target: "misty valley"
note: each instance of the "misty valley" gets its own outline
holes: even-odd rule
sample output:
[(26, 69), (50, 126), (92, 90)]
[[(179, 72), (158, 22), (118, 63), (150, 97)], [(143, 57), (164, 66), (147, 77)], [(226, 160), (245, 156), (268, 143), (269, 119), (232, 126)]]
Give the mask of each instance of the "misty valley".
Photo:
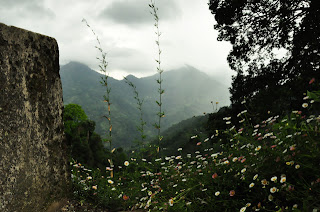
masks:
[[(190, 118), (213, 112), (224, 106), (229, 105), (229, 92), (227, 86), (211, 78), (207, 75), (192, 67), (188, 66), (177, 70), (168, 71), (164, 73), (164, 88), (166, 92), (163, 96), (163, 106), (166, 116), (163, 120), (163, 130), (167, 129), (173, 125)], [(108, 108), (106, 103), (103, 100), (104, 88), (100, 83), (102, 75), (79, 63), (72, 62), (62, 66), (60, 72), (63, 89), (63, 97), (65, 106), (70, 103), (79, 104), (88, 116), (88, 118), (96, 123), (96, 132), (103, 137), (108, 133), (107, 119), (103, 116), (107, 114)], [(108, 78), (112, 90), (110, 97), (113, 111), (112, 118), (114, 133), (113, 131), (114, 147), (121, 147), (128, 149), (133, 145), (132, 141), (139, 138), (139, 134), (136, 128), (139, 122), (139, 112), (137, 108), (132, 89), (126, 84), (124, 80), (119, 80)], [(152, 76), (143, 78), (137, 78), (131, 75), (126, 78), (136, 85), (138, 91), (140, 96), (143, 100), (143, 117), (146, 123), (145, 130), (149, 140), (154, 139), (155, 129), (152, 125), (156, 122), (156, 114), (157, 106), (155, 102), (157, 97), (156, 76)], [(215, 102), (213, 106), (211, 102)]]

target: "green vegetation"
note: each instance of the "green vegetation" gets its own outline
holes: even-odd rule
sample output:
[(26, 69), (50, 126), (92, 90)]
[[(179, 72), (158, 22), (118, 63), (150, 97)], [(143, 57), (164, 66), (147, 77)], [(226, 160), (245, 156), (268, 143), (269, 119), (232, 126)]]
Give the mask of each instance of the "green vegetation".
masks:
[[(103, 174), (98, 170), (88, 172), (76, 163), (73, 164), (73, 182), (77, 189), (77, 197), (85, 201), (91, 202), (98, 206), (110, 208), (135, 209), (141, 208), (154, 211), (243, 211), (248, 210), (259, 211), (310, 211), (320, 207), (320, 172), (319, 165), (320, 157), (319, 134), (320, 116), (304, 116), (309, 108), (319, 106), (309, 98), (309, 106), (298, 111), (294, 111), (286, 117), (273, 116), (259, 123), (252, 123), (246, 118), (249, 111), (243, 110), (236, 118), (224, 117), (223, 121), (226, 129), (216, 132), (212, 136), (205, 139), (199, 139), (196, 135), (189, 137), (195, 149), (184, 156), (180, 154), (168, 156), (161, 158), (138, 159), (132, 156), (130, 161), (125, 161), (117, 173), (119, 177), (111, 179), (108, 173)], [(233, 123), (245, 120), (239, 128), (234, 127)], [(218, 149), (216, 141), (223, 140)], [(178, 148), (177, 152), (182, 152), (184, 148)]]
[[(247, 106), (254, 114), (254, 116), (264, 119), (268, 116), (267, 110), (274, 114), (287, 114), (299, 107), (303, 102), (303, 94), (308, 88), (308, 82), (314, 77), (316, 81), (320, 81), (319, 68), (319, 34), (320, 8), (316, 1), (306, 0), (294, 0), (283, 1), (273, 0), (267, 1), (261, 0), (257, 1), (219, 0), (211, 0), (208, 7), (215, 16), (216, 23), (214, 27), (219, 33), (218, 40), (229, 41), (232, 45), (232, 49), (228, 56), (228, 61), (231, 68), (236, 72), (230, 89), (232, 106), (236, 115), (241, 109), (241, 101), (247, 100)], [(319, 84), (313, 84), (313, 90), (320, 90)]]
[(108, 128), (107, 138), (105, 140), (108, 144), (109, 142), (109, 149), (111, 153), (112, 147), (112, 133), (111, 114), (111, 105), (110, 98), (111, 88), (110, 88), (108, 80), (109, 76), (107, 73), (107, 69), (108, 63), (106, 60), (106, 56), (107, 54), (103, 49), (100, 42), (99, 38), (91, 27), (85, 19), (81, 20), (86, 24), (88, 28), (90, 28), (92, 32), (96, 38), (98, 45), (96, 48), (101, 54), (101, 58), (97, 57), (97, 59), (100, 63), (99, 67), (101, 72), (105, 73), (104, 74), (101, 78), (101, 79), (100, 83), (106, 88), (104, 96), (103, 94), (104, 100), (105, 103), (106, 101), (108, 109), (108, 114), (103, 117), (106, 118), (108, 122), (109, 127)]
[(95, 128), (95, 122), (87, 119), (87, 116), (80, 106), (76, 104), (69, 104), (64, 107), (64, 122), (66, 138), (67, 142), (70, 147), (70, 154), (71, 158), (75, 159), (79, 162), (85, 164), (91, 168), (95, 167), (95, 168), (99, 167), (103, 169), (108, 164), (107, 158), (110, 156), (105, 149), (103, 145), (102, 140), (100, 136), (94, 132)]
[(65, 106), (64, 111), (63, 119), (64, 121), (65, 132), (68, 134), (72, 134), (70, 133), (78, 126), (80, 122), (83, 122), (87, 120), (88, 119), (86, 114), (85, 113), (82, 109), (80, 105), (74, 104), (69, 104)]
[[(237, 72), (230, 90), (232, 103), (230, 107), (215, 108), (211, 101), (214, 113), (205, 116), (188, 119), (161, 133), (160, 126), (163, 115), (161, 94), (163, 94), (160, 61), (161, 52), (158, 39), (159, 54), (158, 69), (160, 76), (158, 80), (160, 99), (157, 103), (159, 108), (158, 138), (141, 151), (137, 150), (125, 154), (121, 149), (115, 150), (117, 157), (112, 154), (113, 150), (105, 153), (108, 162), (105, 169), (88, 169), (78, 161), (84, 160), (82, 151), (78, 151), (72, 162), (72, 177), (75, 197), (82, 202), (87, 202), (99, 207), (121, 210), (180, 211), (320, 211), (320, 145), (319, 140), (320, 114), (320, 86), (318, 76), (320, 57), (316, 40), (320, 37), (318, 28), (320, 9), (317, 3), (301, 0), (293, 2), (265, 1), (254, 2), (230, 0), (211, 0), (209, 6), (217, 21), (215, 28), (219, 30), (219, 39), (230, 41), (233, 47), (228, 59), (231, 67)], [(94, 127), (80, 108), (73, 105), (67, 113), (68, 121), (66, 131), (72, 133), (69, 137), (80, 137), (73, 144), (81, 146), (87, 137), (87, 142)], [(142, 102), (134, 84), (127, 80), (128, 84), (133, 88), (140, 112), (140, 120), (143, 128), (142, 111)], [(284, 48), (289, 54), (281, 59), (276, 58), (273, 52), (275, 48)], [(151, 0), (151, 6), (156, 22), (157, 34), (159, 39), (157, 9)], [(166, 138), (161, 145), (161, 155), (159, 154), (162, 135)], [(116, 176), (112, 174), (117, 169)], [(306, 33), (312, 31), (311, 36)], [(308, 40), (303, 37), (310, 36)], [(72, 113), (78, 111), (79, 115)]]
[[(172, 126), (168, 129), (163, 132), (163, 136), (166, 138), (162, 145), (162, 149), (163, 155), (176, 155), (181, 154), (185, 156), (188, 152), (193, 152), (193, 150), (197, 148), (197, 143), (206, 139), (210, 135), (207, 126), (208, 119), (208, 115), (204, 116), (199, 116), (190, 118), (180, 122)], [(180, 148), (184, 149), (181, 152), (176, 150)], [(193, 136), (196, 136), (196, 139), (192, 139)], [(156, 143), (156, 139), (155, 141), (152, 143)], [(199, 142), (194, 142), (197, 140)]]
[(142, 146), (143, 148), (145, 144), (146, 135), (144, 130), (146, 123), (144, 120), (143, 116), (143, 112), (142, 107), (144, 100), (139, 97), (139, 94), (136, 87), (129, 79), (125, 77), (124, 79), (127, 84), (133, 89), (134, 95), (134, 99), (136, 100), (137, 106), (137, 110), (138, 108), (140, 115), (139, 120), (140, 122), (138, 126), (137, 124), (137, 129), (140, 134), (140, 139), (135, 140), (135, 142), (138, 146), (138, 147), (140, 151)]
[[(220, 104), (225, 105), (229, 103), (228, 88), (193, 67), (187, 66), (183, 68), (175, 70), (165, 71), (162, 77), (165, 88), (170, 91), (163, 95), (163, 109), (166, 113), (166, 117), (161, 120), (161, 127), (163, 132), (172, 125), (180, 122), (180, 121), (212, 111), (212, 106), (210, 102), (214, 96), (220, 96), (219, 101), (226, 100)], [(103, 116), (108, 114), (108, 107), (102, 98), (105, 93), (105, 87), (101, 86), (99, 81), (103, 75), (98, 73), (79, 63), (73, 62), (63, 66), (62, 65), (60, 74), (62, 83), (64, 104), (74, 103), (80, 105), (86, 113), (89, 119), (96, 122), (96, 132), (105, 139), (109, 129), (108, 121)], [(112, 115), (112, 137), (114, 141), (112, 145), (116, 148), (121, 147), (128, 149), (133, 145), (132, 141), (136, 139), (140, 140), (140, 132), (136, 130), (136, 126), (140, 126), (140, 113), (137, 109), (137, 101), (131, 87), (126, 84), (124, 80), (117, 80), (109, 77), (108, 82), (112, 90), (110, 94)], [(131, 75), (125, 77), (134, 84), (139, 95), (140, 100), (143, 100), (143, 119), (147, 123), (144, 127), (144, 134), (151, 139), (158, 133), (152, 125), (158, 118), (155, 114), (159, 109), (155, 102), (159, 95), (156, 80), (158, 78), (157, 74), (152, 76), (143, 78), (137, 78)], [(165, 145), (165, 140), (162, 145)]]
[(156, 101), (157, 104), (159, 108), (159, 112), (157, 114), (158, 118), (158, 122), (153, 125), (157, 129), (158, 133), (158, 138), (157, 151), (160, 155), (161, 143), (163, 137), (161, 134), (161, 121), (165, 116), (165, 114), (162, 109), (163, 109), (162, 104), (162, 95), (164, 94), (164, 90), (162, 88), (162, 81), (163, 83), (162, 75), (163, 71), (161, 68), (161, 56), (162, 52), (160, 46), (160, 39), (161, 33), (159, 30), (159, 17), (157, 13), (158, 9), (155, 4), (155, 1), (151, 0), (151, 2), (149, 5), (150, 9), (151, 7), (151, 12), (149, 12), (153, 15), (155, 22), (154, 27), (155, 25), (156, 30), (155, 32), (157, 36), (156, 44), (158, 49), (158, 58), (155, 60), (157, 64), (157, 72), (159, 73), (159, 77), (156, 81), (159, 86), (158, 92), (159, 94), (159, 101)]

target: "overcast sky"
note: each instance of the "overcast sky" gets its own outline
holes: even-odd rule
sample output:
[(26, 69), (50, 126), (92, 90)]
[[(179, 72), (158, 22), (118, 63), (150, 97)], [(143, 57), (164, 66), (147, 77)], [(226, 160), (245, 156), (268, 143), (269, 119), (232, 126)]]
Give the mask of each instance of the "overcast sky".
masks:
[[(156, 65), (157, 47), (155, 43), (156, 37), (153, 18), (148, 5), (151, 0), (0, 0), (0, 22), (43, 34), (53, 37), (57, 40), (60, 51), (60, 64), (64, 65), (71, 61), (79, 61), (98, 71), (98, 62), (96, 58), (100, 53), (93, 47), (97, 44), (95, 38), (91, 31), (81, 20), (85, 18), (99, 37), (103, 48), (108, 54), (107, 59), (109, 63), (108, 71), (111, 76), (118, 78), (131, 74), (138, 77), (151, 75), (156, 73)], [(180, 67), (188, 64), (220, 80), (229, 85), (233, 74), (228, 65), (226, 59), (231, 47), (230, 43), (216, 41), (217, 33), (213, 28), (215, 18), (208, 9), (208, 0), (155, 0), (159, 10), (159, 25), (161, 33), (160, 44), (163, 52), (162, 57), (162, 65), (165, 71)]]

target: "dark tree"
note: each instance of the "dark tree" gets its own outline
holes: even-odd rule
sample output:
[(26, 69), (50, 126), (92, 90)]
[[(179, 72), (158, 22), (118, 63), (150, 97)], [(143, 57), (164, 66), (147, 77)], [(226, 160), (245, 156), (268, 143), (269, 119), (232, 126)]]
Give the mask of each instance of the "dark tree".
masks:
[[(231, 100), (233, 108), (237, 108), (244, 99), (254, 108), (261, 112), (265, 106), (270, 106), (272, 111), (277, 113), (300, 107), (302, 102), (302, 95), (309, 89), (320, 89), (314, 85), (319, 83), (313, 84), (313, 88), (309, 88), (309, 80), (315, 78), (318, 83), (320, 76), (319, 72), (320, 60), (320, 2), (312, 0), (211, 0), (208, 7), (215, 16), (216, 22), (214, 28), (219, 31), (218, 40), (228, 41), (234, 46), (228, 56), (228, 61), (232, 69), (236, 71), (237, 75), (233, 77), (232, 87), (230, 90), (232, 95)], [(279, 53), (282, 54), (280, 58)]]
[(74, 104), (71, 103), (71, 104), (66, 105), (64, 108), (64, 113), (63, 117), (64, 121), (72, 121), (78, 123), (80, 122), (88, 119), (87, 116), (84, 111), (80, 105)]
[(81, 106), (76, 104), (67, 104), (69, 105), (65, 105), (64, 110), (63, 116), (65, 132), (67, 136), (72, 134), (72, 131), (78, 126), (80, 122), (86, 121), (88, 119), (87, 116)]
[(67, 143), (70, 147), (70, 156), (75, 160), (92, 168), (98, 167), (102, 169), (109, 164), (107, 158), (110, 158), (110, 154), (105, 148), (103, 144), (102, 140), (100, 136), (94, 132), (95, 128), (95, 121), (88, 120), (87, 116), (83, 110), (80, 105), (74, 104), (67, 104), (64, 109), (64, 121), (65, 131)]

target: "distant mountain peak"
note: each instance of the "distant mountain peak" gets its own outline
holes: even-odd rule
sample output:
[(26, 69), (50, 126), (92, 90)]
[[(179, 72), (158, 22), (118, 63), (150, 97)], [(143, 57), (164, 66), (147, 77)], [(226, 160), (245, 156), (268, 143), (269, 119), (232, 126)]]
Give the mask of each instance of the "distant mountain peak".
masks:
[(60, 68), (60, 72), (66, 72), (70, 74), (77, 74), (86, 75), (87, 77), (91, 77), (99, 79), (102, 75), (99, 73), (95, 71), (85, 64), (81, 63), (82, 62), (71, 61), (65, 65), (61, 65)]
[(130, 74), (125, 77), (129, 80), (139, 79), (137, 77), (131, 74)]
[(89, 70), (90, 68), (88, 66), (80, 62), (76, 61), (70, 61), (70, 62), (62, 66), (69, 67), (78, 66), (79, 68), (79, 66), (88, 68)]
[[(229, 92), (227, 88), (194, 67), (187, 65), (179, 69), (163, 72), (163, 88), (165, 91), (163, 98), (163, 106), (166, 116), (162, 125), (164, 130), (172, 125), (190, 117), (212, 111), (211, 101), (219, 101), (222, 106), (227, 105)], [(106, 88), (100, 84), (102, 75), (83, 64), (78, 62), (72, 62), (61, 66), (60, 73), (63, 91), (63, 96), (64, 104), (73, 103), (81, 105), (90, 119), (96, 122), (97, 132), (103, 135), (108, 127), (106, 121), (102, 118), (106, 113), (106, 105), (103, 101), (103, 96), (106, 95)], [(139, 136), (135, 126), (139, 123), (139, 112), (136, 107), (136, 102), (131, 88), (122, 80), (117, 80), (111, 77), (107, 79), (111, 89), (110, 98), (112, 103), (113, 117), (113, 125), (116, 130), (112, 137), (117, 141), (116, 145), (125, 147), (131, 145), (131, 141)], [(156, 121), (156, 116), (157, 106), (156, 101), (159, 97), (157, 79), (159, 74), (157, 74), (147, 77), (138, 78), (131, 74), (126, 77), (136, 86), (140, 98), (144, 100), (143, 109), (145, 120), (148, 123), (146, 131), (151, 133), (154, 129), (151, 124)]]
[(199, 70), (193, 66), (188, 64), (185, 64), (185, 67), (189, 70), (196, 71), (200, 72), (200, 70)]
[(195, 79), (193, 80), (200, 79), (211, 79), (211, 77), (207, 75), (207, 74), (192, 66), (187, 64), (185, 64), (185, 66), (165, 72), (164, 73), (164, 77), (167, 78), (173, 78), (180, 79), (178, 78), (185, 79)]

